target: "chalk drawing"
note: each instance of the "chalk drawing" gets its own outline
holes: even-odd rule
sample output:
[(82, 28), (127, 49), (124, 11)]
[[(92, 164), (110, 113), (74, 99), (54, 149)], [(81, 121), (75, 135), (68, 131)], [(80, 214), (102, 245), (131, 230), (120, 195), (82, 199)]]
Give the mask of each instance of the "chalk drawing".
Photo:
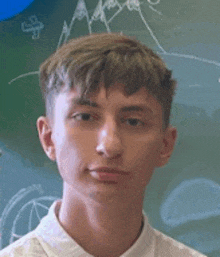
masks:
[(148, 7), (157, 13), (157, 14), (162, 15), (162, 12), (161, 12), (157, 10), (151, 6)]
[(197, 178), (195, 179), (185, 180), (178, 185), (169, 195), (161, 206), (160, 213), (162, 219), (165, 224), (172, 227), (175, 227), (193, 220), (200, 220), (205, 219), (211, 217), (220, 216), (220, 185), (213, 181), (209, 179), (203, 178)]
[(16, 216), (14, 221), (13, 222), (10, 239), (10, 244), (12, 243), (23, 236), (25, 235), (18, 234), (16, 233), (16, 229), (20, 219), (25, 211), (27, 212), (27, 210), (29, 206), (31, 207), (31, 211), (29, 215), (29, 219), (28, 221), (26, 231), (27, 229), (27, 233), (31, 231), (36, 227), (34, 226), (33, 225), (33, 213), (35, 212), (36, 215), (39, 223), (42, 218), (39, 213), (38, 209), (39, 207), (43, 208), (48, 211), (49, 209), (50, 208), (46, 205), (41, 203), (41, 201), (49, 201), (52, 203), (59, 198), (51, 196), (50, 196), (44, 196), (46, 197), (42, 197), (34, 199), (28, 202), (19, 210), (17, 215)]
[(10, 84), (19, 79), (25, 77), (32, 75), (39, 75), (39, 71), (32, 71), (34, 72), (30, 72), (23, 74), (22, 74), (15, 78), (10, 81), (9, 84)]
[(99, 0), (97, 7), (96, 7), (94, 12), (92, 16), (90, 21), (90, 25), (94, 22), (92, 21), (97, 21), (99, 20), (104, 23), (108, 32), (111, 32), (105, 16), (104, 10), (103, 9), (102, 0)]
[(160, 15), (162, 15), (162, 13), (154, 8), (153, 6), (152, 8), (152, 5), (156, 5), (160, 3), (160, 0), (158, 0), (154, 2), (153, 2), (150, 0), (148, 0), (149, 5), (150, 3), (149, 8), (151, 9)]
[[(138, 0), (127, 0), (122, 4), (119, 3), (118, 0), (106, 0), (103, 5), (102, 0), (99, 0), (90, 20), (89, 16), (89, 12), (87, 9), (86, 4), (84, 0), (78, 0), (76, 8), (69, 26), (67, 24), (66, 20), (64, 20), (64, 23), (57, 47), (58, 48), (64, 43), (66, 43), (70, 36), (73, 28), (74, 22), (76, 19), (80, 21), (84, 18), (88, 19), (87, 20), (88, 28), (90, 35), (92, 32), (91, 26), (93, 22), (99, 20), (105, 25), (107, 32), (111, 32), (110, 24), (116, 16), (118, 16), (123, 10), (126, 6), (129, 11), (134, 12), (140, 17), (147, 30), (155, 42), (160, 51), (157, 53), (160, 55), (172, 56), (178, 58), (190, 59), (201, 62), (213, 65), (220, 67), (220, 62), (213, 60), (211, 60), (193, 55), (190, 55), (172, 52), (167, 52), (159, 41), (151, 28), (147, 22), (141, 10), (141, 4), (144, 4)], [(161, 15), (163, 14), (152, 6), (160, 5), (160, 0), (147, 0), (149, 7), (158, 14)], [(38, 75), (40, 71), (27, 72), (29, 73), (22, 74), (17, 77), (12, 79), (9, 83), (10, 84), (19, 79), (29, 76), (34, 75)], [(106, 20), (105, 11), (106, 7), (109, 10), (116, 7), (118, 8), (109, 20)]]
[(127, 0), (127, 2), (125, 2), (126, 5), (129, 10), (130, 11), (137, 10), (138, 12), (138, 8), (140, 4), (138, 0)]
[(90, 35), (92, 33), (91, 26), (89, 18), (89, 15), (87, 10), (86, 5), (84, 0), (79, 0), (77, 4), (76, 8), (69, 26), (67, 24), (66, 20), (64, 20), (64, 23), (62, 31), (59, 39), (57, 48), (59, 48), (59, 46), (67, 41), (70, 35), (70, 33), (74, 24), (75, 20), (79, 20), (80, 21), (84, 18), (86, 18), (88, 26), (89, 31)]
[(156, 5), (160, 3), (160, 0), (153, 1), (151, 0), (147, 0), (148, 2), (149, 3), (153, 5)]
[[(16, 240), (22, 237), (24, 235), (18, 234), (17, 235), (16, 231), (19, 221), (23, 216), (25, 211), (27, 212), (27, 207), (30, 207), (31, 209), (30, 213), (28, 213), (29, 218), (28, 219), (27, 225), (26, 232), (31, 232), (34, 228), (32, 224), (33, 222), (33, 214), (35, 213), (38, 219), (38, 223), (40, 221), (42, 217), (40, 215), (38, 209), (39, 207), (43, 208), (47, 210), (49, 209), (49, 206), (44, 203), (41, 202), (44, 201), (48, 201), (52, 203), (53, 202), (58, 199), (58, 197), (52, 196), (40, 196), (42, 197), (31, 199), (33, 200), (29, 201), (22, 206), (16, 214), (16, 216), (13, 222), (12, 227), (10, 231), (10, 237), (9, 244), (13, 243)], [(32, 192), (37, 191), (38, 194), (43, 195), (44, 192), (41, 185), (40, 184), (36, 185), (35, 184), (23, 189), (22, 189), (11, 198), (8, 203), (4, 209), (2, 214), (0, 218), (0, 249), (2, 249), (4, 232), (4, 227), (7, 219), (9, 215), (12, 211), (14, 212), (17, 204), (21, 202), (26, 196)]]
[(39, 39), (40, 35), (40, 31), (44, 28), (44, 24), (43, 23), (38, 21), (38, 19), (36, 15), (33, 15), (28, 18), (30, 22), (30, 23), (26, 24), (28, 23), (24, 22), (21, 24), (21, 28), (23, 32), (31, 32), (33, 33), (32, 38), (33, 39)]
[(113, 8), (118, 7), (120, 10), (121, 6), (117, 0), (108, 0), (106, 1), (105, 2), (103, 6), (103, 10), (105, 10), (106, 7), (109, 11), (112, 7)]

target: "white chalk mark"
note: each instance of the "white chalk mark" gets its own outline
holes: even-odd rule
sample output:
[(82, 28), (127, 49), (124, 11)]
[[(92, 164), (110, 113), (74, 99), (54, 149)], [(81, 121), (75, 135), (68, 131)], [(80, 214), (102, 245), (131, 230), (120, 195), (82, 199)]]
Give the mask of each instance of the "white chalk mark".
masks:
[(140, 6), (139, 0), (127, 0), (126, 5), (130, 12), (131, 11), (135, 10), (138, 11), (139, 10), (139, 6)]
[(140, 8), (139, 9), (139, 13), (141, 17), (142, 20), (150, 33), (152, 37), (156, 43), (158, 47), (162, 50), (163, 53), (167, 53), (166, 52), (162, 46), (160, 44), (153, 32), (148, 24), (144, 18)]
[(117, 0), (107, 0), (103, 6), (103, 10), (105, 10), (106, 6), (109, 11), (111, 8), (115, 8), (117, 6), (119, 8), (121, 8), (121, 6)]
[[(44, 209), (49, 210), (47, 209), (49, 208), (44, 205), (38, 202), (37, 201), (37, 206), (39, 206), (43, 208)], [(39, 201), (39, 198), (38, 199)]]
[(22, 237), (22, 235), (13, 234), (13, 237), (18, 239)]
[(32, 75), (39, 75), (39, 71), (33, 71), (35, 72), (30, 72), (23, 74), (22, 74), (15, 78), (10, 81), (9, 84), (10, 84), (18, 79)]
[(91, 19), (90, 22), (90, 24), (93, 20), (97, 21), (98, 20), (102, 20), (100, 21), (104, 22), (104, 15), (103, 15), (104, 13), (102, 7), (102, 0), (99, 0), (99, 1), (95, 9)]
[(28, 18), (30, 22), (28, 25), (26, 22), (24, 22), (21, 24), (21, 28), (23, 32), (31, 32), (33, 33), (32, 38), (33, 39), (39, 39), (40, 33), (40, 31), (44, 28), (44, 24), (43, 23), (38, 21), (38, 19), (36, 15), (33, 15)]
[(182, 58), (191, 59), (206, 63), (211, 64), (213, 64), (219, 67), (220, 67), (220, 63), (216, 61), (211, 60), (203, 58), (197, 57), (193, 55), (188, 55), (175, 53), (163, 52), (162, 53), (158, 52), (158, 54), (166, 55), (170, 56), (174, 56)]
[(161, 12), (157, 10), (151, 6), (148, 7), (160, 15), (162, 15), (162, 12)]
[[(90, 35), (92, 33), (91, 28), (89, 17), (89, 16), (86, 5), (84, 0), (79, 0), (77, 4), (76, 8), (69, 26), (67, 24), (65, 20), (64, 23), (63, 27), (59, 40), (58, 44), (57, 49), (64, 43), (66, 43), (69, 38), (72, 28), (76, 19), (80, 21), (84, 18), (88, 19), (87, 20), (88, 27)], [(64, 41), (63, 39), (64, 37)]]
[(156, 0), (155, 2), (152, 2), (152, 0), (147, 0), (149, 4), (150, 3), (152, 5), (156, 5), (160, 3), (160, 0)]
[(166, 53), (166, 52), (160, 44), (150, 27), (146, 21), (141, 11), (140, 4), (141, 3), (137, 0), (127, 0), (115, 14), (109, 19), (108, 23), (110, 23), (113, 19), (115, 17), (122, 11), (125, 6), (131, 11), (133, 11), (133, 10), (138, 12), (145, 26), (148, 30), (151, 36), (154, 40), (157, 45), (161, 50), (162, 52)]
[(36, 203), (34, 201), (33, 206), (35, 211), (39, 222), (40, 222), (41, 219), (37, 209), (36, 207)]
[(79, 0), (76, 7), (74, 14), (69, 27), (70, 32), (73, 26), (75, 19), (78, 19), (80, 21), (84, 18), (86, 18), (87, 19), (88, 27), (90, 34), (92, 33), (91, 28), (89, 24), (89, 17), (86, 5), (84, 1), (85, 0)]
[(119, 8), (117, 11), (118, 12), (115, 12), (113, 16), (107, 21), (108, 24), (122, 11), (126, 3), (125, 3), (121, 6), (118, 2), (117, 0), (116, 0), (118, 4), (117, 4)]
[(102, 6), (102, 0), (99, 0), (98, 4), (97, 5), (90, 21), (90, 25), (91, 25), (93, 21), (97, 21), (99, 20), (105, 24), (106, 28), (109, 33), (111, 32), (108, 24), (106, 18), (105, 13)]
[[(108, 32), (111, 32), (109, 25), (117, 15), (121, 13), (125, 6), (127, 6), (128, 10), (137, 12), (141, 18), (146, 28), (149, 32), (151, 36), (160, 50), (159, 54), (171, 56), (174, 56), (178, 58), (182, 58), (191, 59), (209, 64), (211, 64), (219, 67), (220, 63), (216, 61), (198, 57), (193, 55), (188, 55), (176, 53), (170, 53), (165, 50), (160, 43), (154, 33), (145, 19), (142, 13), (139, 0), (126, 0), (122, 5), (116, 0), (107, 0), (103, 6), (102, 4), (102, 0), (99, 0), (91, 19), (90, 20), (86, 5), (84, 0), (78, 0), (78, 2), (73, 16), (70, 24), (68, 27), (66, 20), (64, 20), (64, 24), (59, 40), (57, 48), (58, 48), (69, 39), (71, 31), (73, 27), (75, 19), (81, 20), (86, 17), (87, 21), (88, 27), (90, 35), (92, 32), (91, 25), (93, 21), (99, 20), (104, 23)], [(118, 9), (112, 16), (107, 22), (104, 10), (107, 8), (109, 10), (118, 6)], [(160, 15), (163, 14), (151, 6), (156, 5), (160, 3), (160, 0), (146, 0), (150, 4), (149, 8)], [(9, 83), (10, 84), (18, 79), (28, 76), (32, 75), (39, 74), (39, 71), (29, 72), (30, 73), (23, 74), (11, 80)], [(220, 83), (220, 78), (219, 81)]]
[(66, 38), (69, 36), (69, 29), (67, 24), (65, 20), (64, 19), (64, 23), (62, 31), (59, 39), (58, 45), (57, 49), (62, 43), (63, 37)]
[(220, 77), (218, 80), (219, 84), (220, 82)]
[(207, 218), (219, 216), (220, 214), (220, 206), (219, 202), (220, 198), (220, 185), (213, 181), (205, 178), (196, 178), (188, 180), (182, 182), (175, 188), (171, 192), (162, 205), (160, 209), (160, 214), (163, 221), (167, 226), (175, 227), (194, 220), (202, 220)]
[[(41, 185), (33, 185), (27, 188), (24, 188), (22, 189), (12, 197), (4, 209), (1, 217), (0, 224), (0, 233), (3, 234), (3, 230), (5, 222), (7, 218), (7, 217), (16, 204), (27, 195), (31, 192), (36, 190), (41, 194), (43, 194), (43, 191)], [(0, 249), (2, 249), (2, 240), (0, 237)]]
[[(77, 7), (76, 7), (74, 15), (76, 19), (77, 18), (80, 22), (84, 17), (86, 17), (88, 13), (87, 10), (84, 0), (80, 0), (77, 4)], [(72, 25), (71, 23), (70, 25)]]
[(44, 209), (49, 210), (49, 207), (44, 204), (38, 202), (43, 201), (50, 201), (52, 204), (56, 199), (57, 201), (58, 197), (50, 196), (42, 196), (44, 197), (35, 198), (28, 202), (24, 205), (22, 207), (19, 211), (13, 223), (10, 240), (10, 244), (14, 242), (15, 237), (19, 238), (23, 236), (24, 235), (20, 235), (16, 234), (16, 228), (18, 224), (20, 217), (21, 219), (23, 215), (22, 214), (28, 209), (27, 207), (31, 206), (31, 211), (29, 217), (28, 228), (28, 232), (32, 231), (34, 228), (32, 224), (33, 218), (33, 213), (35, 213), (38, 219), (38, 224), (43, 217), (40, 217), (40, 215), (38, 209), (39, 205), (41, 208), (43, 205)]
[[(34, 205), (32, 205), (31, 210), (29, 217), (28, 227), (28, 231), (31, 231), (32, 225), (31, 227), (32, 221), (32, 220), (34, 209)], [(16, 226), (15, 224), (14, 226)], [(13, 236), (13, 233), (12, 234)]]

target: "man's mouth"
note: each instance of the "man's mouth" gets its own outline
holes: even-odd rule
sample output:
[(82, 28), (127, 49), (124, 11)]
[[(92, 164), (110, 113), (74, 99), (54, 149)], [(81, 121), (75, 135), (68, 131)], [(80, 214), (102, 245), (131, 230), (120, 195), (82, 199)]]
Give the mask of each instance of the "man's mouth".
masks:
[(100, 168), (92, 169), (90, 172), (91, 176), (100, 181), (107, 181), (118, 182), (123, 176), (128, 175), (128, 173), (124, 171), (117, 168), (102, 167)]

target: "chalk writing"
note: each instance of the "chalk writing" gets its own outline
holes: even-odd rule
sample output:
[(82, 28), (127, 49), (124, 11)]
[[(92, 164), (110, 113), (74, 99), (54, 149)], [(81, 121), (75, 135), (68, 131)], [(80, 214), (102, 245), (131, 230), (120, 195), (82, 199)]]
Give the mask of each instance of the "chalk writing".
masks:
[(28, 23), (24, 22), (21, 24), (21, 28), (23, 32), (31, 32), (33, 33), (32, 38), (33, 39), (39, 39), (40, 35), (40, 31), (44, 28), (44, 24), (43, 23), (38, 21), (38, 19), (36, 15), (33, 15), (28, 18), (30, 22), (30, 23), (26, 24)]

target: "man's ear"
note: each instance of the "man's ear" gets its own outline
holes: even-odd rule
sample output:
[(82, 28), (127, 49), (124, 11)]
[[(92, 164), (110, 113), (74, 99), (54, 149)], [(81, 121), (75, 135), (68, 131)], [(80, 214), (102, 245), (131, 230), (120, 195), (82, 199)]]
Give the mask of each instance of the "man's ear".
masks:
[(158, 167), (161, 167), (168, 163), (169, 160), (173, 152), (177, 137), (177, 129), (171, 126), (169, 126), (165, 131), (164, 133), (163, 144), (160, 155), (160, 159), (158, 163)]
[(42, 116), (37, 119), (37, 128), (39, 136), (40, 141), (43, 148), (46, 154), (50, 160), (55, 161), (56, 159), (55, 147), (54, 143), (52, 139), (52, 129), (50, 125), (49, 121), (47, 117)]

